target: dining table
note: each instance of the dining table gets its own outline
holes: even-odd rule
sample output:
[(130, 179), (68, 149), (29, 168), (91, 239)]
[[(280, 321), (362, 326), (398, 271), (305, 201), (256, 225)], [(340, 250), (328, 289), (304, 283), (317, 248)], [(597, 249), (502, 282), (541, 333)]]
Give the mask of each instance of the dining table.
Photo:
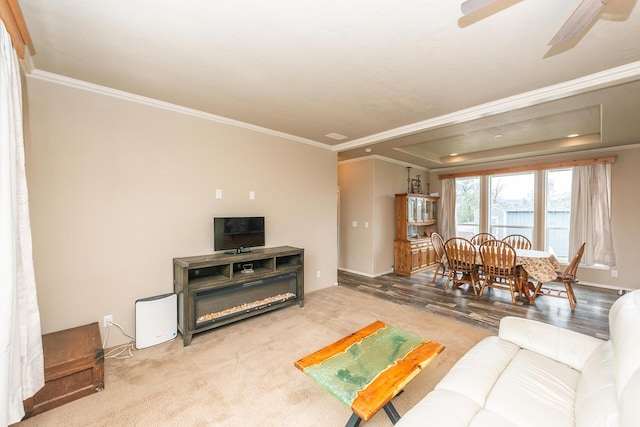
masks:
[[(560, 265), (554, 253), (547, 251), (514, 248), (516, 253), (516, 263), (518, 270), (520, 279), (516, 292), (527, 299), (530, 304), (533, 304), (537, 295), (536, 290), (536, 285), (556, 280), (560, 269)], [(476, 250), (476, 264), (480, 266), (483, 264), (479, 249), (479, 245), (473, 245)], [(469, 279), (468, 274), (463, 276), (463, 281)], [(534, 280), (538, 283), (535, 284), (530, 280)], [(453, 287), (456, 288), (456, 280)]]
[[(530, 280), (534, 280), (539, 284), (555, 280), (557, 278), (560, 267), (559, 263), (554, 253), (546, 251), (523, 249), (516, 249), (516, 264), (518, 268), (520, 280), (516, 292), (527, 299), (532, 305), (537, 295), (535, 291), (536, 285)], [(480, 245), (474, 245), (476, 248), (476, 261), (478, 265), (482, 265), (482, 259), (478, 249)]]
[(531, 278), (540, 284), (555, 280), (557, 278), (560, 267), (558, 260), (552, 252), (536, 250), (516, 249), (516, 263), (520, 269), (520, 287), (519, 291), (520, 295), (526, 297), (530, 303), (534, 303), (536, 295), (535, 286), (531, 281)]

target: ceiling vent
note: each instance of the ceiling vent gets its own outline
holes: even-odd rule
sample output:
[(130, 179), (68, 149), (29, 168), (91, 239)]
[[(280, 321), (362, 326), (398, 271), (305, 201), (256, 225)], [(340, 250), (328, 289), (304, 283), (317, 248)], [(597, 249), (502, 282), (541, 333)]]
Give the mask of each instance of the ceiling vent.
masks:
[(330, 134), (326, 134), (325, 136), (332, 139), (340, 141), (348, 138), (349, 137), (336, 133), (328, 133)]

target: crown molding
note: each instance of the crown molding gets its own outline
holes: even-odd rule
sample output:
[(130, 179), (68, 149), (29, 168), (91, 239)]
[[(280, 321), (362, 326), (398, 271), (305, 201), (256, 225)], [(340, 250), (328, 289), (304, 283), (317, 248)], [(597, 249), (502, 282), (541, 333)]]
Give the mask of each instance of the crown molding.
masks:
[(45, 71), (33, 68), (27, 75), (30, 78), (66, 86), (81, 90), (95, 93), (139, 104), (172, 111), (183, 114), (215, 122), (245, 129), (313, 146), (319, 148), (331, 150), (331, 147), (326, 144), (259, 126), (190, 108), (185, 107), (167, 102), (103, 86)]
[(640, 60), (625, 65), (554, 85), (542, 88), (461, 110), (448, 114), (396, 128), (333, 146), (333, 150), (339, 152), (412, 134), (443, 126), (462, 123), (488, 116), (564, 98), (640, 79)]

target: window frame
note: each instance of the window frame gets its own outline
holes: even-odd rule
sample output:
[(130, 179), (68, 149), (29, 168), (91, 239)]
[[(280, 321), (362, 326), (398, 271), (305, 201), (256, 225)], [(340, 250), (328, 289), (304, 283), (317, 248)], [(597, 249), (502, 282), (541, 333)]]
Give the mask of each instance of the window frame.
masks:
[[(479, 183), (479, 203), (477, 207), (479, 210), (478, 223), (467, 223), (463, 225), (476, 227), (477, 232), (489, 232), (500, 237), (494, 228), (498, 228), (525, 231), (530, 230), (531, 239), (534, 249), (549, 250), (548, 241), (547, 211), (548, 195), (547, 177), (549, 172), (565, 170), (572, 170), (572, 167), (565, 166), (545, 169), (519, 170), (473, 176), (467, 175), (454, 178), (456, 183), (456, 197), (458, 197), (458, 180), (478, 179)], [(502, 224), (491, 224), (491, 218), (492, 203), (491, 198), (491, 177), (502, 177), (512, 175), (522, 175), (524, 174), (532, 174), (533, 188), (533, 224), (529, 226)], [(462, 224), (458, 224), (458, 200), (456, 200), (456, 209), (455, 216), (456, 234), (460, 235), (459, 229)], [(559, 261), (563, 263), (568, 262), (568, 257), (559, 256)], [(517, 231), (510, 231), (506, 234), (511, 234)], [(518, 234), (529, 234), (524, 231)]]

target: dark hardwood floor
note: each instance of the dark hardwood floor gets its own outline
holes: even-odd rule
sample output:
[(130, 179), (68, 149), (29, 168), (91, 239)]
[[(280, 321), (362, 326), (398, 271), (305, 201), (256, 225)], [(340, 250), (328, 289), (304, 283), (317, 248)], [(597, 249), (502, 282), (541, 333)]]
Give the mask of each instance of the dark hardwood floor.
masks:
[(604, 339), (609, 339), (608, 315), (610, 307), (619, 296), (617, 291), (589, 286), (579, 285), (573, 286), (578, 301), (575, 310), (571, 311), (568, 300), (544, 296), (537, 297), (533, 305), (518, 297), (516, 304), (511, 303), (510, 292), (493, 289), (486, 289), (482, 297), (474, 295), (473, 290), (466, 285), (453, 289), (445, 289), (446, 279), (440, 277), (433, 283), (433, 268), (409, 277), (405, 277), (392, 273), (372, 278), (342, 271), (338, 271), (338, 285), (347, 287), (401, 304), (408, 305), (431, 313), (468, 323), (497, 333), (500, 318), (509, 315), (534, 319)]

